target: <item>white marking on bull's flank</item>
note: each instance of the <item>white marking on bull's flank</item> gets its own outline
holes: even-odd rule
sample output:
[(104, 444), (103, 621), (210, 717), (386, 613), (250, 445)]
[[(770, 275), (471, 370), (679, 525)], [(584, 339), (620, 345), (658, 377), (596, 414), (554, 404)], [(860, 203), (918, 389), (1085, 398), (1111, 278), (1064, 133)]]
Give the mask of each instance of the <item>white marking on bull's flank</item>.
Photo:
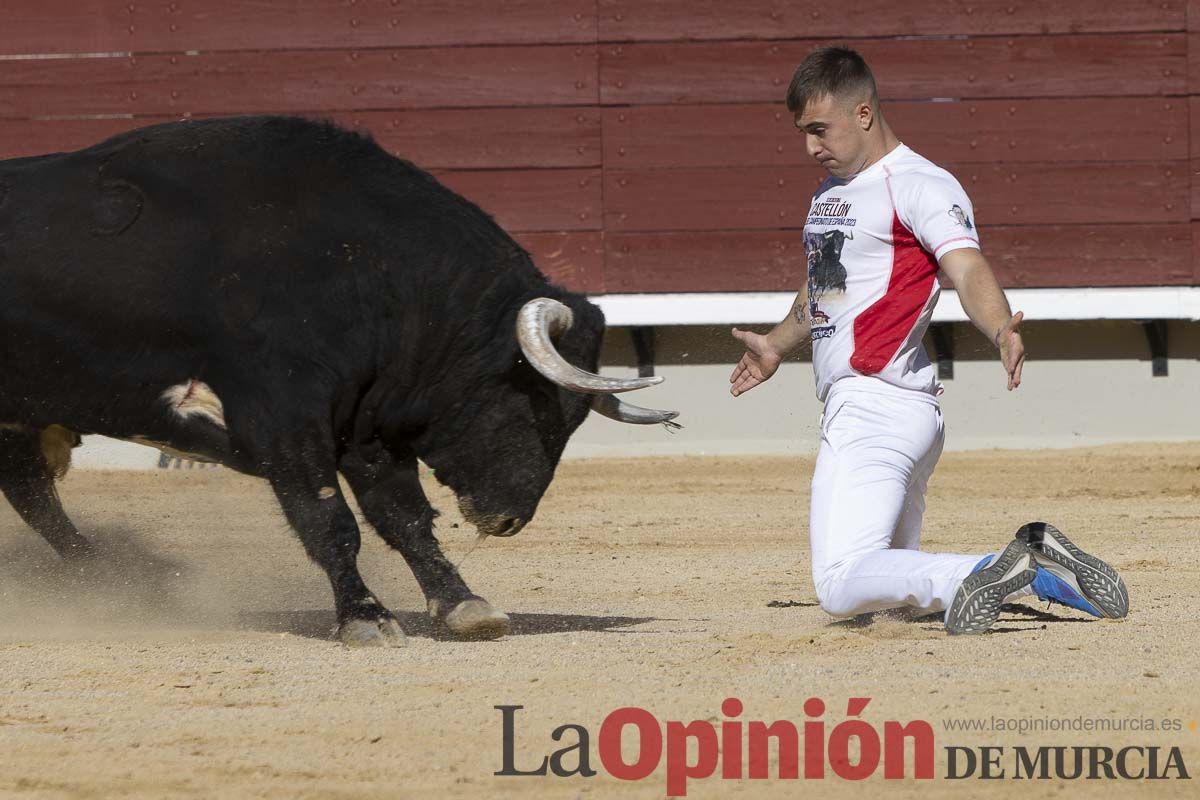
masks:
[(186, 383), (172, 386), (164, 391), (161, 398), (168, 403), (174, 413), (185, 419), (195, 416), (204, 418), (224, 429), (226, 428), (222, 401), (209, 386), (201, 381), (193, 379)]
[(330, 499), (335, 496), (336, 490), (332, 487), (327, 486), (321, 488), (318, 492), (318, 498), (322, 500)]

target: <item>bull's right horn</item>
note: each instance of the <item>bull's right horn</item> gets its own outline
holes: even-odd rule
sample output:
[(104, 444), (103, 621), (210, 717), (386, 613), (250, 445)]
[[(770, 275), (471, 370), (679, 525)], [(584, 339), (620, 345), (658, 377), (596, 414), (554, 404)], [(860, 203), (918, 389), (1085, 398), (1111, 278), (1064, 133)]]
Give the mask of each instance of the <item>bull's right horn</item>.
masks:
[(591, 408), (597, 413), (620, 422), (635, 424), (663, 424), (670, 428), (679, 429), (681, 425), (672, 421), (680, 414), (675, 411), (666, 411), (646, 408), (629, 403), (611, 395), (598, 395), (593, 398)]
[(518, 315), (516, 329), (518, 341), (522, 351), (532, 366), (550, 381), (569, 390), (587, 394), (606, 395), (645, 388), (662, 382), (662, 376), (628, 379), (607, 378), (578, 368), (568, 362), (555, 348), (551, 338), (571, 328), (573, 320), (572, 312), (567, 306), (550, 298), (541, 297), (530, 300), (522, 306)]

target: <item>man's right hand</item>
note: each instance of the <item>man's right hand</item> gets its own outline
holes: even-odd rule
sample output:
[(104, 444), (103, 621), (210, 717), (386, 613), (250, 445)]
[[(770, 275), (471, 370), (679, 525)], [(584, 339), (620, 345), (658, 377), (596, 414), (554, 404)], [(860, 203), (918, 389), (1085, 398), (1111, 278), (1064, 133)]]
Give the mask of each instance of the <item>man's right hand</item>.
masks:
[(767, 380), (778, 370), (783, 358), (771, 345), (769, 338), (765, 335), (733, 328), (732, 335), (745, 345), (747, 349), (730, 376), (731, 394), (736, 397)]

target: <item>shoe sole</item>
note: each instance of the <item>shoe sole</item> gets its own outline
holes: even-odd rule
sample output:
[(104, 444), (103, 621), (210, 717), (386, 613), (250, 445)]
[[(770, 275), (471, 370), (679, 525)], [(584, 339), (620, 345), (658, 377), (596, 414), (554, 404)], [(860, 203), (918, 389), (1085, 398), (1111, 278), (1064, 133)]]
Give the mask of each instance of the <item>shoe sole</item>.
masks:
[(1115, 569), (1104, 561), (1081, 550), (1054, 526), (1043, 522), (1025, 524), (1016, 532), (1016, 539), (1025, 543), (1039, 559), (1044, 559), (1070, 572), (1085, 599), (1099, 610), (1107, 618), (1118, 619), (1126, 617), (1130, 608), (1127, 588)]
[(1024, 542), (1013, 541), (988, 566), (971, 574), (963, 580), (945, 616), (945, 628), (952, 635), (981, 633), (989, 629), (998, 619), (1001, 607), (1006, 597), (1031, 583), (1037, 574), (1034, 553)]

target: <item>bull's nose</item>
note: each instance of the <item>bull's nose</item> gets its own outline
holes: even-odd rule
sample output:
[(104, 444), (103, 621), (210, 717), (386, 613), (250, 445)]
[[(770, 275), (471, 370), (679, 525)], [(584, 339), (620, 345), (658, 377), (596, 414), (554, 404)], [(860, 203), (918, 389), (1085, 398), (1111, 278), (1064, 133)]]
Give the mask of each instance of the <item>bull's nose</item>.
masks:
[(519, 532), (525, 526), (527, 521), (516, 517), (512, 517), (503, 521), (491, 535), (495, 536), (506, 537), (512, 536)]

